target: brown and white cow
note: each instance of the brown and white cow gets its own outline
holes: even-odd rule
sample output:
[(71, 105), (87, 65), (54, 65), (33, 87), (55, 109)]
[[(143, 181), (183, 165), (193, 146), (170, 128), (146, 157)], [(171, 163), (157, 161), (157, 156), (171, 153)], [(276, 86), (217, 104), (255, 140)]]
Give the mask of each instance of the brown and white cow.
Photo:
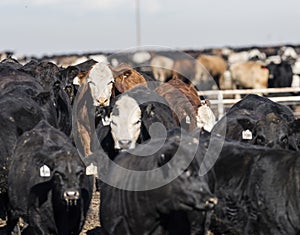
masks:
[(76, 117), (76, 124), (78, 133), (74, 134), (78, 134), (80, 141), (83, 146), (85, 156), (92, 154), (91, 147), (91, 127), (95, 125), (93, 122), (94, 108), (98, 106), (109, 106), (112, 93), (114, 80), (112, 72), (107, 64), (103, 63), (95, 63), (86, 70), (81, 72), (78, 76), (80, 87), (78, 92), (79, 94), (76, 98), (74, 106)]
[(178, 124), (182, 125), (186, 129), (189, 131), (193, 131), (197, 127), (210, 131), (215, 121), (214, 114), (206, 104), (203, 105), (198, 95), (197, 91), (192, 84), (188, 85), (181, 80), (175, 77), (168, 82), (161, 85), (155, 90), (160, 96), (164, 97), (169, 104), (176, 117)]

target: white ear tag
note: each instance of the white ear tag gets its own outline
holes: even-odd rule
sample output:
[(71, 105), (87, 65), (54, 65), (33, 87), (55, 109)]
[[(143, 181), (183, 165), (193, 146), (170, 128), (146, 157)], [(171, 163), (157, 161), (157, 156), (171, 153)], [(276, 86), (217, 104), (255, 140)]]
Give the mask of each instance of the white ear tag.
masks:
[(50, 177), (51, 176), (51, 172), (50, 168), (46, 165), (43, 165), (40, 169), (40, 176), (43, 177)]
[(80, 85), (79, 78), (76, 76), (73, 80), (73, 84), (76, 85)]
[(190, 117), (188, 116), (186, 116), (186, 123), (189, 124), (191, 123)]
[(242, 139), (247, 140), (252, 140), (253, 136), (252, 137), (252, 133), (248, 128), (246, 131), (245, 129), (242, 133)]
[(98, 171), (97, 166), (95, 166), (92, 162), (90, 165), (86, 167), (86, 175), (95, 175), (97, 178), (98, 174)]
[(107, 126), (110, 125), (111, 121), (112, 120), (108, 117), (106, 115), (103, 119), (102, 117), (102, 122), (103, 126)]

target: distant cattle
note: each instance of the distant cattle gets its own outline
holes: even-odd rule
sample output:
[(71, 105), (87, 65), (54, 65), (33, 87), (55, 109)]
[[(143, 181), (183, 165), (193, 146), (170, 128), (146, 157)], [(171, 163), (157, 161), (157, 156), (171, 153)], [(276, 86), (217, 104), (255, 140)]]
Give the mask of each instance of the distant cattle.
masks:
[(290, 64), (284, 61), (282, 61), (282, 62), (278, 64), (272, 63), (268, 64), (267, 67), (269, 71), (268, 87), (270, 88), (274, 88), (291, 87), (292, 82), (293, 78), (293, 73), (292, 68)]
[(43, 121), (30, 131), (25, 133), (19, 140), (13, 155), (8, 177), (10, 210), (8, 221), (8, 231), (11, 232), (20, 220), (24, 226), (19, 229), (25, 234), (79, 234), (83, 226), (89, 206), (92, 194), (92, 187), (93, 180), (85, 174), (86, 169), (84, 164), (78, 154), (76, 149), (66, 135), (52, 127), (46, 122)]
[[(200, 232), (204, 235), (207, 226), (205, 218), (206, 212), (213, 209), (218, 200), (211, 194), (209, 189), (206, 176), (199, 176), (199, 165), (197, 160), (193, 160), (186, 169), (183, 163), (194, 156), (193, 149), (193, 145), (197, 143), (196, 139), (186, 136), (180, 140), (180, 135), (174, 135), (166, 140), (160, 139), (152, 140), (151, 143), (145, 146), (141, 145), (135, 150), (146, 154), (141, 156), (125, 152), (122, 152), (114, 161), (120, 167), (113, 167), (108, 170), (110, 179), (112, 179), (113, 185), (119, 185), (119, 188), (101, 182), (100, 186), (101, 194), (101, 200), (100, 219), (102, 227), (109, 234), (139, 235), (142, 234), (176, 234), (180, 235), (191, 234), (192, 224), (196, 224), (201, 228)], [(166, 185), (149, 190), (140, 191), (140, 187), (145, 188), (145, 183), (141, 175), (137, 178), (130, 175), (133, 172), (145, 173), (150, 181), (146, 186), (149, 186), (167, 179), (175, 174), (179, 176)], [(122, 173), (117, 170), (121, 167), (130, 170)], [(178, 159), (172, 162), (169, 160), (176, 156)], [(123, 187), (129, 187), (132, 190), (127, 190)]]
[(299, 174), (300, 159), (297, 153), (289, 151), (275, 150), (259, 147), (255, 147), (238, 143), (226, 142), (224, 146), (219, 158), (213, 168), (215, 180), (215, 193), (219, 200), (214, 212), (210, 226), (210, 230), (215, 234), (259, 234), (270, 235), (289, 234), (297, 235), (300, 231), (300, 226), (298, 222), (300, 219), (297, 207), (300, 203), (299, 186), (300, 172)]
[(254, 95), (248, 95), (240, 101), (231, 107), (231, 108), (224, 117), (217, 122), (211, 133), (225, 135), (227, 139), (236, 140), (273, 148), (290, 149), (297, 150), (297, 138), (298, 132), (295, 126), (299, 125), (292, 112), (288, 107), (274, 102), (267, 98)]
[(242, 62), (231, 65), (229, 69), (231, 78), (232, 79), (233, 89), (240, 88), (247, 88), (252, 89), (267, 88), (268, 85), (269, 71), (268, 69), (263, 63), (254, 61), (250, 61), (246, 62)]
[(172, 71), (174, 64), (174, 60), (171, 58), (165, 56), (157, 55), (155, 56), (154, 56), (150, 62), (150, 65), (152, 69), (152, 73), (153, 73), (155, 79), (161, 82), (165, 82), (169, 79), (170, 79), (172, 75)]
[[(220, 86), (222, 82), (224, 79), (223, 77), (225, 72), (227, 68), (227, 64), (223, 58), (219, 56), (202, 54), (197, 57), (197, 62), (199, 62), (207, 71), (214, 79), (218, 88), (222, 88)], [(199, 74), (195, 75), (200, 77), (205, 76), (206, 71), (201, 71), (203, 70), (201, 66), (197, 66)]]
[[(194, 59), (189, 57), (185, 58), (178, 58), (174, 61), (173, 70), (173, 77), (175, 76), (183, 81), (188, 84), (195, 82), (196, 68), (196, 63)], [(199, 84), (194, 84), (197, 85)]]
[(232, 64), (249, 61), (261, 60), (265, 60), (266, 58), (266, 57), (265, 53), (261, 52), (257, 49), (253, 49), (249, 50), (243, 50), (239, 52), (230, 53), (228, 57), (228, 62), (230, 65)]

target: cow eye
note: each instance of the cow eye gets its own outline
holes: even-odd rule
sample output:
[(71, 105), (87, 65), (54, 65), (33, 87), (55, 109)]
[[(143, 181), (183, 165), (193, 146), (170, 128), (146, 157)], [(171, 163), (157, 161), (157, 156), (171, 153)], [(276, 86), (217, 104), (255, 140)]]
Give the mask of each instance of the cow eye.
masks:
[(79, 177), (80, 177), (84, 174), (83, 170), (80, 171), (75, 174)]
[(136, 125), (140, 123), (141, 122), (140, 118), (138, 121), (133, 124)]
[(114, 81), (110, 81), (107, 85), (114, 84), (115, 82)]
[(281, 143), (286, 144), (288, 143), (288, 137), (286, 136), (284, 136), (280, 139)]
[(191, 170), (187, 169), (184, 171), (184, 174), (188, 177), (190, 177), (192, 174)]
[(262, 136), (258, 136), (256, 140), (256, 143), (259, 145), (264, 145), (265, 141), (265, 138)]

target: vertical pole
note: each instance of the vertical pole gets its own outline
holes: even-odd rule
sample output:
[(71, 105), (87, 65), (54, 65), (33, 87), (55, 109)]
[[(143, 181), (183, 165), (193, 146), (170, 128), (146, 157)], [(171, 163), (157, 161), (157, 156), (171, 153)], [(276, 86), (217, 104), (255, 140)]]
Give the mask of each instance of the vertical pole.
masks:
[(140, 5), (139, 1), (141, 0), (136, 0), (136, 32), (137, 42), (137, 46), (140, 47), (141, 45), (141, 37), (140, 22)]

